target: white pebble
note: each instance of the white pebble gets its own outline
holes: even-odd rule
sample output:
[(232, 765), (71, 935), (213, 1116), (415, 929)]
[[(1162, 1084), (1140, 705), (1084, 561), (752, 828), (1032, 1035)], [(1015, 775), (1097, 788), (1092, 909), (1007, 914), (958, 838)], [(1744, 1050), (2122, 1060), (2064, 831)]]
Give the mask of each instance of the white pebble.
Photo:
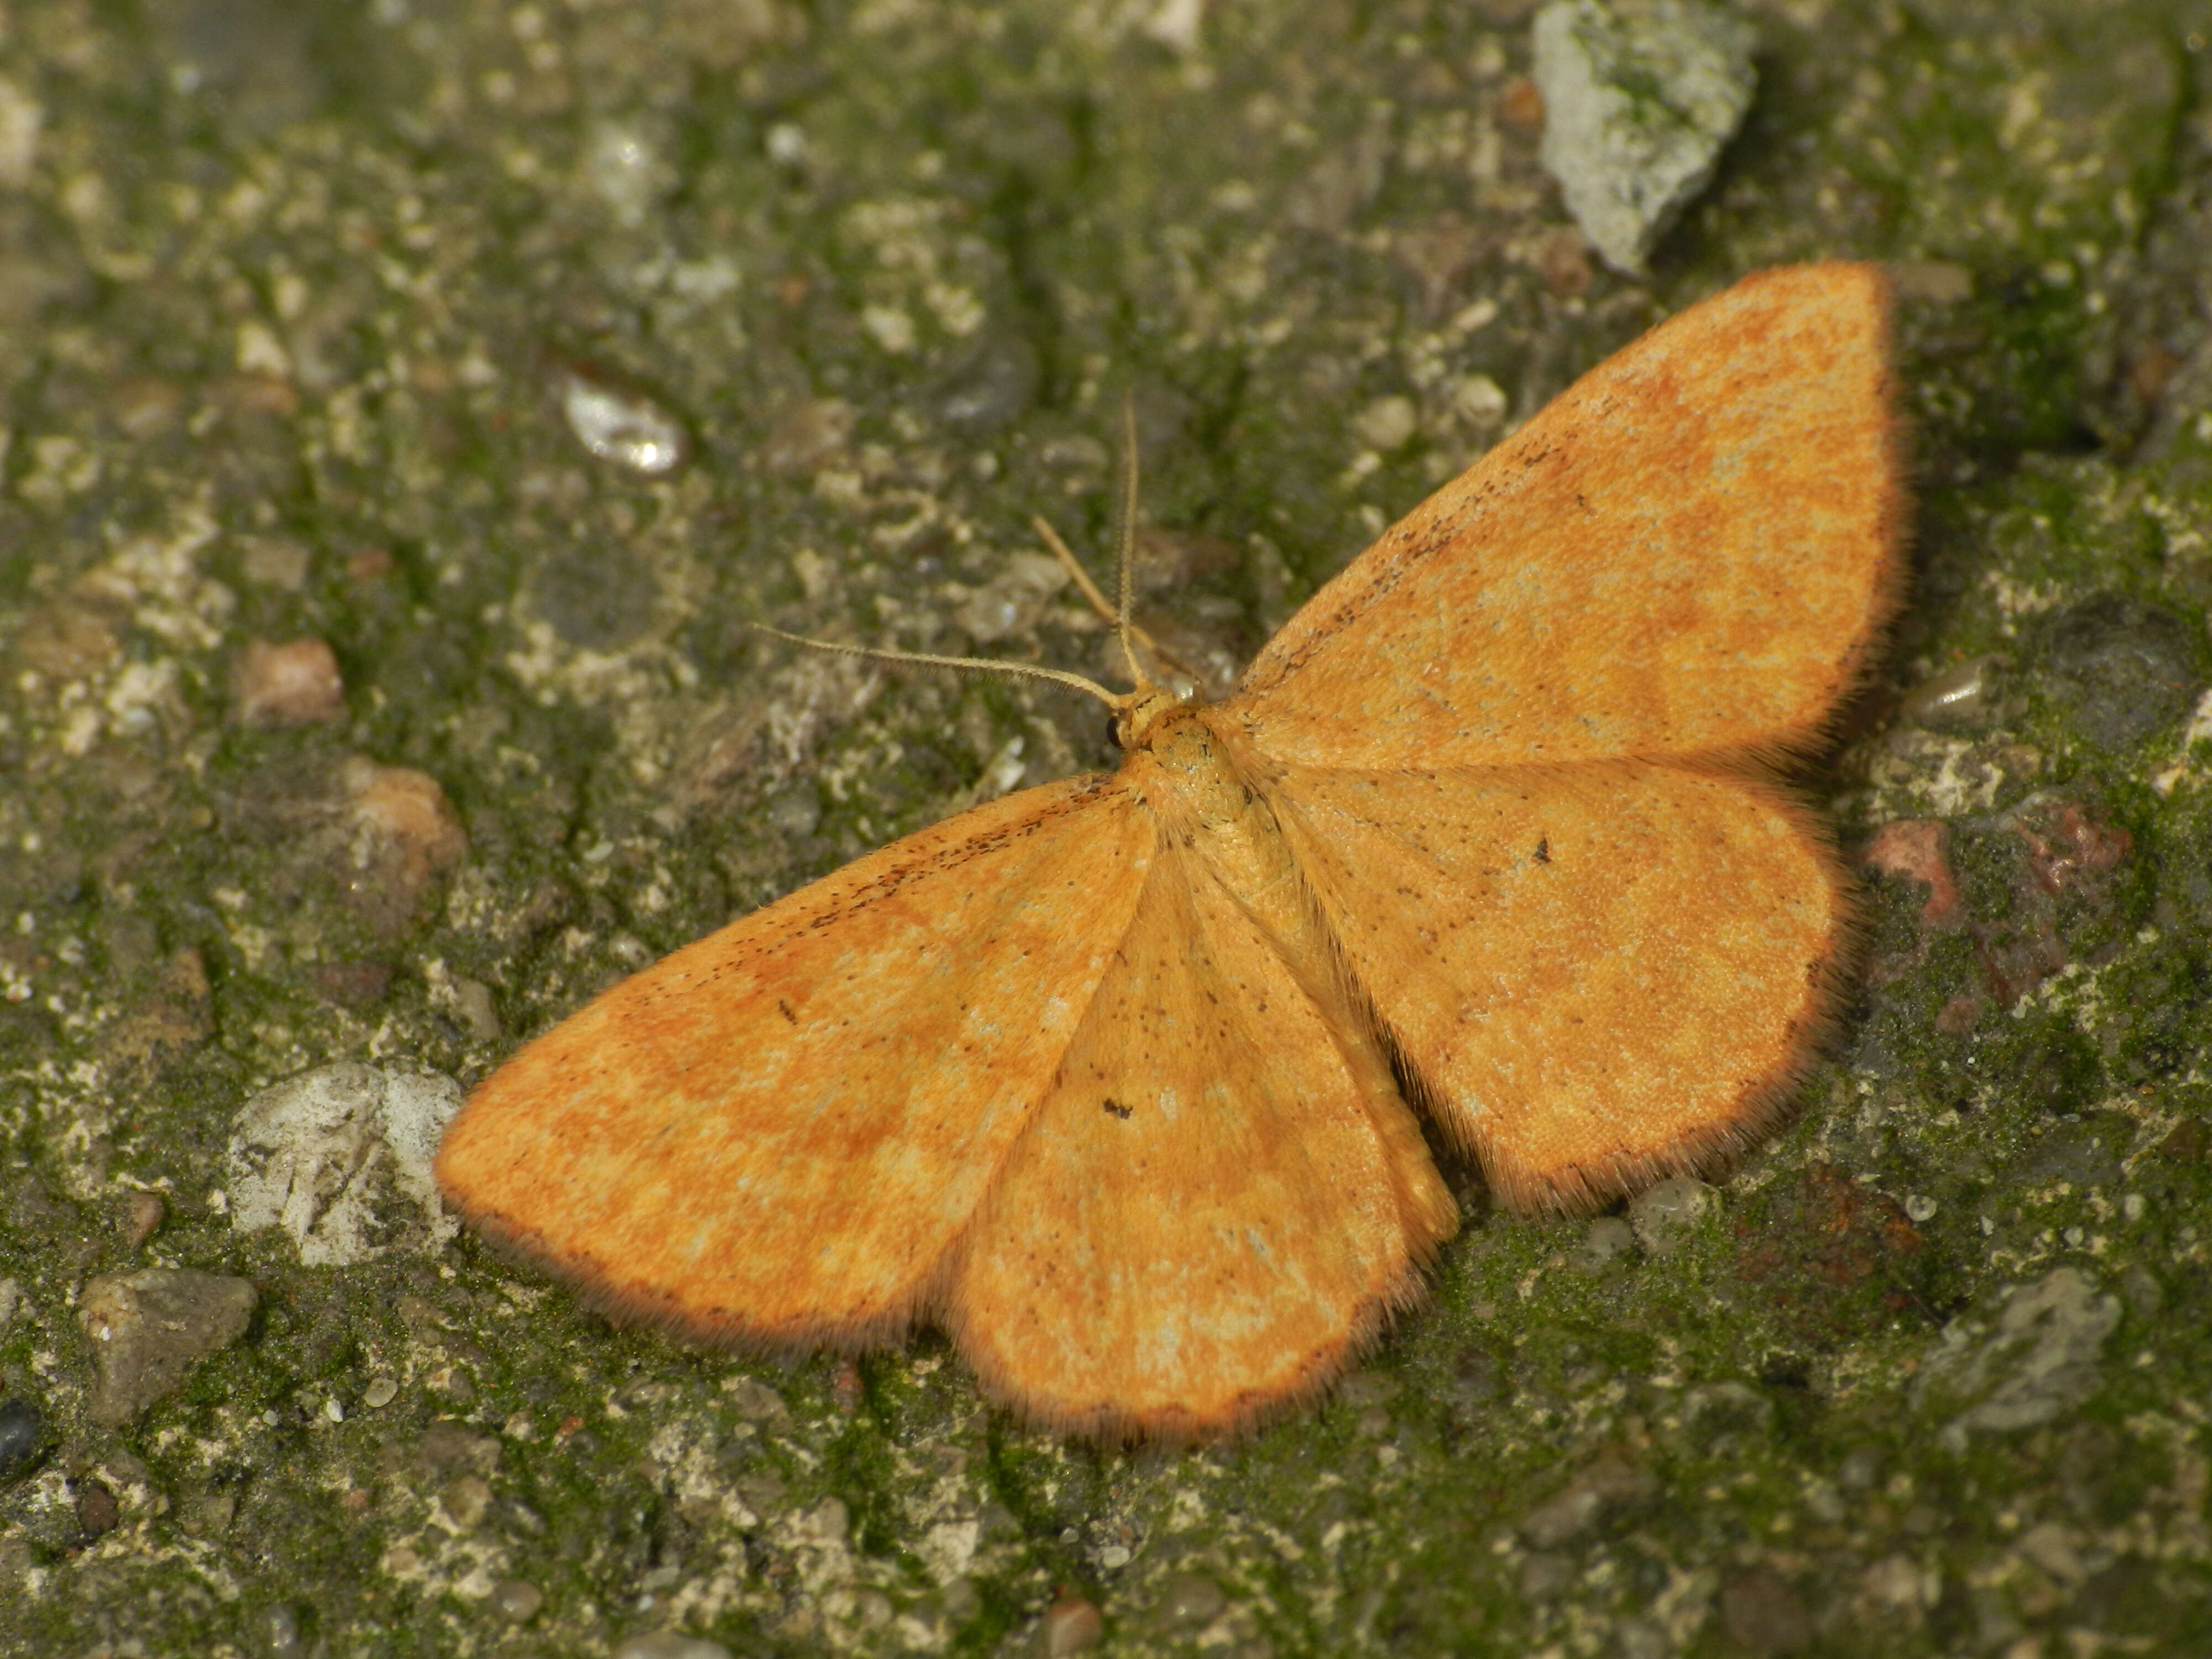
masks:
[(600, 374), (571, 366), (560, 371), (558, 390), (562, 415), (574, 436), (594, 456), (630, 471), (653, 477), (672, 472), (687, 458), (689, 445), (684, 428), (672, 414), (638, 389), (617, 382)]

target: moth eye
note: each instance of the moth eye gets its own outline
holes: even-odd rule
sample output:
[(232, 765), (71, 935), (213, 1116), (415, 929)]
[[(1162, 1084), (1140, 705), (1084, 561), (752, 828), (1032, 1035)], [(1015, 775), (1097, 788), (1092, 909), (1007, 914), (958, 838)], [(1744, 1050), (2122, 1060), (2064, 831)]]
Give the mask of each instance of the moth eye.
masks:
[(1116, 748), (1126, 750), (1127, 744), (1124, 731), (1124, 715), (1110, 709), (1105, 715), (1105, 734), (1108, 742)]

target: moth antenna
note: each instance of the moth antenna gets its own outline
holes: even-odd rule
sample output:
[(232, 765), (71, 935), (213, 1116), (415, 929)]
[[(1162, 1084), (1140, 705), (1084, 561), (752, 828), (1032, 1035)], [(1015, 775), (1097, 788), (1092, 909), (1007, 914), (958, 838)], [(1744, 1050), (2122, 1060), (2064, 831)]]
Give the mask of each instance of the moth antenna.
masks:
[(1035, 665), (896, 650), (816, 640), (761, 623), (746, 623), (753, 630), (817, 651), (894, 664), (944, 668), (956, 671), (1000, 674), (1012, 678), (1045, 680), (1066, 685), (1094, 696), (1117, 713), (1134, 701), (1134, 694), (1117, 694), (1077, 673)]
[(1139, 459), (1133, 395), (1126, 390), (1122, 404), (1122, 434), (1125, 461), (1116, 556), (1118, 586), (1117, 636), (1133, 682), (1142, 690), (1151, 684), (1139, 665), (1132, 643), (1134, 552), (1139, 495)]
[[(1042, 539), (1070, 574), (1092, 609), (1108, 623), (1120, 630), (1125, 624), (1125, 617), (1117, 616), (1096, 584), (1052, 526), (1040, 516), (1033, 516), (1031, 523)], [(1201, 678), (1134, 621), (1126, 620), (1127, 639), (1142, 647), (1155, 658), (1189, 674), (1194, 682)], [(1135, 659), (1132, 659), (1133, 678), (1139, 691), (1157, 689)]]
[(1049, 550), (1067, 571), (1089, 604), (1108, 625), (1115, 625), (1119, 622), (1115, 611), (1090, 575), (1049, 523), (1040, 515), (1032, 515), (1032, 526)]

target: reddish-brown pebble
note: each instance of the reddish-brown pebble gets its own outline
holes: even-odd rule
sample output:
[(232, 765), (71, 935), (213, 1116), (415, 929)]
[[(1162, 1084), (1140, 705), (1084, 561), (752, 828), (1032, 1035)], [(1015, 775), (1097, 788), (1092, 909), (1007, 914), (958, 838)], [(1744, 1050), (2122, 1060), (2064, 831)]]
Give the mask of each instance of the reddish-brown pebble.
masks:
[(1881, 872), (1918, 882), (1927, 887), (1929, 893), (1920, 915), (1923, 923), (1934, 927), (1948, 927), (1960, 918), (1960, 893), (1948, 860), (1948, 826), (1939, 819), (1893, 820), (1880, 826), (1863, 855), (1864, 862)]
[(1948, 1035), (1964, 1035), (1975, 1029), (1986, 1008), (1986, 1000), (1980, 994), (1968, 994), (1953, 997), (1936, 1012), (1933, 1023), (1937, 1030)]
[(1533, 79), (1524, 76), (1516, 77), (1506, 84), (1500, 101), (1499, 114), (1507, 125), (1525, 132), (1539, 131), (1543, 127), (1545, 112), (1542, 95)]
[(141, 1248), (160, 1227), (166, 1218), (166, 1204), (158, 1194), (144, 1191), (132, 1193), (124, 1228), (128, 1246), (132, 1251)]
[(1090, 1650), (1103, 1638), (1103, 1620), (1100, 1609), (1089, 1600), (1075, 1595), (1062, 1595), (1047, 1610), (1040, 1627), (1038, 1648), (1042, 1659), (1058, 1659)]
[(112, 1492), (98, 1480), (85, 1480), (79, 1487), (77, 1496), (77, 1516), (80, 1525), (87, 1534), (95, 1535), (112, 1531), (120, 1522), (119, 1504)]
[(417, 892), (434, 875), (458, 863), (467, 849), (466, 834), (439, 783), (428, 775), (414, 769), (385, 767), (357, 757), (347, 763), (343, 777), (356, 824), (397, 854), (399, 877)]

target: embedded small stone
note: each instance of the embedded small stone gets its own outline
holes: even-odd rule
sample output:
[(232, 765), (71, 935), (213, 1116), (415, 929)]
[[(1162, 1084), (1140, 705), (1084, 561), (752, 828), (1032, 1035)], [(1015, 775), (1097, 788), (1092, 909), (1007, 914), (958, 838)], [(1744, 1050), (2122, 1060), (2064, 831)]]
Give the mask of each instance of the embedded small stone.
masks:
[(439, 1506), (454, 1528), (463, 1531), (471, 1530), (481, 1522), (489, 1508), (492, 1494), (489, 1484), (480, 1476), (466, 1474), (450, 1481), (440, 1493)]
[(1615, 1645), (1620, 1659), (1668, 1659), (1675, 1651), (1674, 1641), (1661, 1626), (1643, 1619), (1631, 1618), (1624, 1620), (1615, 1627)]
[(1558, 1493), (1527, 1513), (1518, 1526), (1522, 1537), (1535, 1549), (1554, 1549), (1584, 1534), (1611, 1516), (1645, 1505), (1656, 1498), (1660, 1487), (1656, 1476), (1623, 1449), (1613, 1448), (1603, 1451), (1570, 1480)]
[(24, 617), (12, 646), (15, 662), (21, 667), (62, 681), (83, 678), (111, 665), (121, 655), (121, 643), (111, 607), (66, 599), (38, 606)]
[(1905, 695), (1899, 706), (1899, 719), (1917, 725), (1936, 729), (1968, 728), (1986, 725), (1990, 715), (1991, 693), (1998, 659), (1990, 654), (1970, 658), (1923, 681)]
[(1705, 1445), (1709, 1454), (1741, 1444), (1746, 1436), (1762, 1437), (1771, 1430), (1775, 1416), (1773, 1401), (1745, 1384), (1729, 1380), (1693, 1388), (1682, 1399), (1682, 1419), (1686, 1432)]
[(783, 1480), (770, 1473), (764, 1472), (743, 1477), (734, 1483), (735, 1491), (747, 1507), (760, 1515), (769, 1514), (782, 1504), (787, 1494)]
[(1992, 1329), (1983, 1336), (1965, 1318), (1948, 1325), (1921, 1366), (1913, 1388), (1916, 1401), (1973, 1400), (1939, 1431), (1938, 1442), (1954, 1453), (1964, 1450), (1974, 1431), (2008, 1431), (2044, 1424), (2094, 1394), (2100, 1386), (2103, 1347), (2122, 1317), (2121, 1302), (2072, 1267), (2060, 1267), (2030, 1283), (2011, 1287)]
[(257, 417), (289, 417), (299, 412), (299, 397), (296, 388), (283, 375), (264, 373), (240, 373), (224, 376), (210, 388), (210, 403), (228, 416), (252, 420)]
[(2125, 376), (2126, 385), (2140, 403), (2147, 406), (2157, 404), (2186, 361), (2179, 354), (2160, 344), (2154, 344), (2136, 353), (2130, 361)]
[(1061, 1659), (1090, 1650), (1099, 1644), (1103, 1636), (1103, 1619), (1100, 1609), (1086, 1598), (1070, 1595), (1057, 1599), (1045, 1613), (1039, 1632), (1038, 1650), (1042, 1659)]
[(630, 1636), (614, 1649), (613, 1659), (734, 1659), (730, 1650), (720, 1642), (708, 1638), (694, 1637), (678, 1632), (666, 1630)]
[(463, 1028), (478, 1042), (495, 1042), (501, 1036), (503, 1030), (491, 988), (481, 981), (467, 976), (453, 975), (448, 982), (453, 1009)]
[(1653, 1256), (1666, 1256), (1692, 1236), (1715, 1200), (1714, 1188), (1692, 1178), (1677, 1176), (1661, 1182), (1638, 1196), (1630, 1207), (1630, 1224), (1638, 1241)]
[(362, 1394), (362, 1405), (368, 1409), (380, 1409), (398, 1396), (398, 1386), (395, 1380), (387, 1376), (380, 1376), (371, 1380)]
[(1137, 532), (1132, 551), (1132, 585), (1139, 594), (1179, 595), (1195, 584), (1231, 577), (1243, 568), (1245, 552), (1236, 542), (1203, 532), (1163, 526), (1146, 526)]
[(543, 1591), (535, 1584), (520, 1579), (501, 1579), (494, 1584), (489, 1600), (493, 1607), (500, 1614), (512, 1622), (523, 1623), (533, 1617), (543, 1607), (545, 1598)]
[(373, 1005), (386, 996), (395, 974), (390, 963), (373, 962), (343, 962), (316, 964), (308, 977), (316, 994), (339, 1006), (357, 1009)]
[(397, 933), (411, 924), (436, 880), (461, 860), (467, 850), (467, 835), (437, 781), (415, 769), (386, 767), (356, 756), (343, 767), (339, 780), (354, 831), (343, 874), (350, 900), (384, 933)]
[(183, 391), (174, 382), (152, 376), (134, 376), (118, 382), (106, 400), (109, 416), (125, 435), (142, 441), (161, 436), (176, 427), (181, 416), (185, 400)]
[(1577, 1573), (1573, 1559), (1557, 1551), (1538, 1550), (1530, 1553), (1522, 1563), (1516, 1577), (1519, 1594), (1528, 1601), (1539, 1605), (1555, 1601), (1573, 1582)]
[(1779, 1655), (1798, 1651), (1808, 1644), (1813, 1634), (1811, 1622), (1802, 1601), (1788, 1583), (1771, 1569), (1761, 1567), (1740, 1575), (1723, 1587), (1720, 1599), (1722, 1626), (1731, 1640), (1756, 1656)]
[(237, 1488), (228, 1486), (217, 1486), (203, 1491), (188, 1498), (180, 1507), (178, 1522), (185, 1532), (193, 1536), (210, 1538), (221, 1535), (232, 1523), (237, 1508)]
[(792, 1427), (793, 1418), (786, 1401), (776, 1391), (757, 1379), (739, 1373), (726, 1376), (720, 1384), (722, 1392), (729, 1397), (732, 1407), (740, 1419), (780, 1431)]
[(1848, 1491), (1864, 1492), (1871, 1489), (1881, 1475), (1881, 1462), (1879, 1453), (1870, 1447), (1860, 1446), (1848, 1453), (1838, 1466), (1836, 1477), (1838, 1486)]
[[(2004, 817), (2028, 851), (2028, 872), (2041, 896), (2051, 896), (2079, 891), (2090, 897), (2105, 896), (2096, 878), (2107, 874), (2126, 860), (2134, 851), (2134, 837), (2125, 828), (2077, 802), (2049, 795), (2024, 803)], [(2031, 903), (2035, 895), (2023, 894)]]
[(779, 834), (796, 838), (812, 835), (821, 823), (822, 811), (818, 793), (811, 787), (787, 789), (771, 799), (762, 811), (763, 821)]
[(0, 1401), (0, 1483), (9, 1481), (37, 1463), (44, 1447), (46, 1427), (35, 1405), (29, 1400), (18, 1396)]
[(1527, 258), (1553, 295), (1565, 300), (1578, 297), (1587, 293), (1595, 279), (1584, 233), (1571, 226), (1556, 226), (1534, 234), (1527, 246)]
[(2022, 1533), (2015, 1547), (2019, 1553), (2050, 1576), (2066, 1583), (2077, 1583), (2087, 1575), (2073, 1532), (2055, 1522), (2044, 1522)]
[(654, 398), (638, 387), (603, 369), (584, 364), (567, 364), (557, 370), (556, 388), (561, 410), (572, 434), (593, 456), (627, 471), (647, 477), (660, 477), (674, 471), (688, 458), (690, 441), (682, 423)]
[(797, 405), (781, 420), (763, 447), (761, 455), (763, 465), (771, 471), (785, 477), (809, 473), (843, 448), (854, 432), (857, 419), (850, 404), (839, 398), (811, 399)]
[(1814, 1163), (1793, 1181), (1777, 1184), (1763, 1214), (1747, 1214), (1736, 1225), (1738, 1271), (1747, 1279), (1767, 1285), (1774, 1305), (1819, 1322), (1823, 1329), (1841, 1300), (1870, 1282), (1887, 1288), (1908, 1282), (1901, 1264), (1923, 1249), (1923, 1241), (1898, 1200), (1824, 1163)]
[(79, 1311), (94, 1346), (98, 1373), (88, 1413), (94, 1423), (106, 1428), (124, 1425), (176, 1388), (193, 1367), (245, 1334), (258, 1299), (254, 1286), (243, 1278), (210, 1274), (187, 1269), (150, 1268), (127, 1275), (102, 1276), (87, 1282)]
[(1038, 459), (1048, 467), (1072, 473), (1102, 472), (1111, 465), (1113, 457), (1107, 446), (1088, 433), (1069, 433), (1048, 438), (1037, 448)]
[(970, 441), (998, 432), (1026, 408), (1035, 395), (1042, 376), (1036, 353), (1025, 337), (1018, 332), (988, 333), (949, 374), (935, 396), (938, 411), (944, 422)]
[[(1516, 75), (1505, 83), (1499, 96), (1498, 111), (1501, 120), (1510, 128), (1523, 133), (1540, 133), (1545, 121), (1544, 96), (1532, 77)], [(1518, 11), (1521, 15), (1534, 9), (1534, 0), (1519, 0)], [(1496, 20), (1518, 21), (1517, 15), (1510, 20)]]
[(2186, 1164), (2200, 1160), (2212, 1146), (2212, 1134), (2201, 1119), (2185, 1119), (2160, 1140), (2156, 1150), (2159, 1157), (2170, 1161)]
[(1211, 1623), (1227, 1606), (1227, 1597), (1216, 1582), (1202, 1575), (1186, 1572), (1172, 1575), (1165, 1583), (1157, 1607), (1157, 1614), (1164, 1626), (1186, 1627)]
[(107, 1032), (101, 1044), (108, 1060), (133, 1071), (173, 1060), (214, 1035), (212, 994), (202, 956), (197, 946), (185, 945), (173, 951), (154, 976), (144, 994)]
[(246, 580), (296, 592), (305, 586), (311, 562), (310, 550), (304, 544), (285, 537), (256, 537), (240, 538), (239, 574)]
[(87, 1535), (96, 1536), (112, 1530), (120, 1523), (120, 1509), (118, 1500), (107, 1486), (97, 1480), (87, 1480), (80, 1484), (76, 1496), (76, 1513), (79, 1524)]
[[(1209, 702), (1228, 696), (1244, 664), (1232, 620), (1200, 615), (1188, 618), (1158, 607), (1144, 607), (1133, 618), (1146, 636), (1133, 642), (1141, 665), (1152, 680), (1182, 697), (1200, 691)], [(1111, 634), (1101, 634), (1103, 666), (1109, 678), (1127, 672)]]
[(1963, 917), (1960, 889), (1949, 861), (1949, 827), (1941, 819), (1893, 820), (1880, 826), (1863, 856), (1864, 863), (1881, 872), (1919, 883), (1929, 890), (1919, 917), (1925, 925), (1941, 927), (1954, 927)]
[(967, 1624), (981, 1613), (984, 1605), (981, 1595), (972, 1578), (963, 1575), (954, 1577), (944, 1585), (940, 1603), (945, 1619), (955, 1627)]
[(618, 222), (631, 228), (642, 224), (678, 175), (661, 153), (660, 134), (630, 120), (602, 119), (591, 130), (584, 153), (584, 175)]
[(465, 852), (466, 836), (437, 781), (413, 769), (385, 767), (356, 757), (345, 767), (344, 778), (358, 820), (402, 846), (410, 866), (419, 866), (424, 872), (447, 867)]
[(141, 1248), (161, 1225), (167, 1216), (166, 1204), (159, 1194), (137, 1190), (131, 1194), (125, 1219), (123, 1231), (127, 1248), (134, 1251)]
[(1042, 617), (1049, 601), (1070, 583), (1068, 573), (1054, 560), (1042, 554), (1015, 553), (1003, 571), (961, 601), (953, 612), (953, 621), (978, 644), (990, 643), (1030, 629)]
[(476, 1433), (457, 1423), (443, 1420), (427, 1428), (411, 1447), (394, 1448), (386, 1454), (389, 1467), (423, 1481), (441, 1474), (465, 1473), (487, 1478), (497, 1468), (501, 1455), (500, 1442), (493, 1437)]
[(265, 1659), (298, 1659), (307, 1652), (298, 1612), (292, 1605), (279, 1602), (263, 1608), (256, 1620), (261, 1639), (260, 1655)]
[(1963, 994), (1948, 999), (1933, 1018), (1932, 1024), (1936, 1030), (1947, 1035), (1963, 1036), (1972, 1032), (1988, 1010), (1987, 1000), (1978, 994)]
[(1510, 407), (1510, 398), (1502, 386), (1488, 374), (1477, 373), (1459, 376), (1450, 386), (1449, 393), (1452, 407), (1464, 418), (1476, 425), (1493, 425), (1503, 420)]
[(1412, 400), (1401, 395), (1390, 395), (1374, 400), (1354, 416), (1352, 423), (1354, 434), (1368, 448), (1385, 453), (1395, 450), (1413, 437), (1419, 428), (1418, 412)]
[(278, 645), (259, 640), (248, 642), (233, 664), (232, 687), (234, 715), (239, 724), (253, 728), (279, 728), (343, 719), (347, 712), (342, 679), (335, 655), (329, 645), (318, 638), (303, 638)]
[(2197, 632), (2176, 612), (2126, 593), (2102, 592), (2047, 618), (2041, 635), (2052, 684), (2077, 730), (2097, 748), (2119, 750), (2180, 721), (2206, 684)]
[(803, 1527), (816, 1538), (825, 1542), (841, 1542), (847, 1537), (850, 1525), (850, 1514), (848, 1507), (842, 1499), (831, 1496), (803, 1513), (799, 1518)]
[(1586, 1271), (1598, 1272), (1635, 1253), (1637, 1238), (1631, 1224), (1619, 1217), (1596, 1218), (1590, 1224), (1575, 1256), (1576, 1264)]

